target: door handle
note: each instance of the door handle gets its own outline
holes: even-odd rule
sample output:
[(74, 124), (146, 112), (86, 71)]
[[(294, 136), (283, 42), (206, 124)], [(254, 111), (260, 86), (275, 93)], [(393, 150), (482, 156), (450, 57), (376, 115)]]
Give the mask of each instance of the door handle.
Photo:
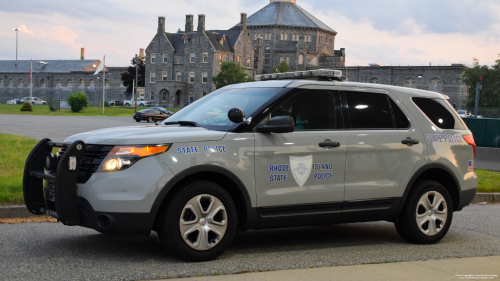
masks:
[(401, 141), (402, 144), (408, 144), (406, 145), (414, 144), (418, 144), (419, 142), (419, 141), (415, 139), (412, 139), (410, 137), (406, 138), (407, 139)]
[(319, 143), (319, 146), (322, 147), (339, 147), (340, 145), (340, 143), (338, 142), (323, 142)]

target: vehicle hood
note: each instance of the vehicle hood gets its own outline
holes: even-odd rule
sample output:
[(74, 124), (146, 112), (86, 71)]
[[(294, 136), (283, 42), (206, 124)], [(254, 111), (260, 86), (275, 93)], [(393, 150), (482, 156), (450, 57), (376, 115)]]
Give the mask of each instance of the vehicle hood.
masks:
[(148, 126), (136, 126), (118, 127), (95, 130), (74, 135), (67, 138), (64, 142), (73, 142), (77, 140), (81, 140), (89, 144), (120, 145), (146, 144), (177, 143), (203, 141), (216, 141), (221, 140), (225, 136), (227, 132), (210, 130), (200, 127), (193, 127), (173, 125), (166, 126), (162, 125), (150, 125)]

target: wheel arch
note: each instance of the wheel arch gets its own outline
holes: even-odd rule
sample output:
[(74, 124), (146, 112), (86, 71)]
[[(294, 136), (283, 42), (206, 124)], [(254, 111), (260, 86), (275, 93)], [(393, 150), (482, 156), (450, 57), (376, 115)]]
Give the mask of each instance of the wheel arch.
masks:
[[(151, 209), (150, 213), (160, 213), (167, 204), (168, 200), (186, 184), (193, 181), (202, 180), (208, 180), (216, 183), (222, 186), (230, 195), (233, 199), (238, 213), (238, 224), (239, 229), (245, 229), (248, 222), (248, 208), (251, 208), (251, 202), (250, 197), (243, 183), (238, 178), (238, 177), (228, 170), (222, 167), (211, 165), (198, 165), (200, 166), (191, 167), (179, 173), (172, 178), (159, 193)], [(155, 224), (159, 217), (158, 214), (155, 219)]]
[(458, 180), (454, 174), (451, 169), (443, 164), (437, 163), (432, 163), (423, 166), (416, 172), (410, 180), (407, 185), (400, 204), (398, 210), (398, 215), (400, 214), (409, 196), (413, 190), (415, 183), (421, 180), (432, 180), (440, 183), (446, 188), (450, 195), (452, 199), (453, 207), (454, 211), (458, 210), (460, 199), (460, 185)]

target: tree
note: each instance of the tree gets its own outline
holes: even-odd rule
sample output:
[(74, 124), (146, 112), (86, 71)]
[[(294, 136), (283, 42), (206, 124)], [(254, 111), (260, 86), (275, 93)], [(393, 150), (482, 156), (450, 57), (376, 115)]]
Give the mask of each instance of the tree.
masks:
[(289, 65), (284, 61), (281, 61), (279, 65), (275, 68), (273, 69), (273, 73), (284, 73), (289, 71), (290, 69)]
[(246, 82), (256, 81), (248, 76), (244, 68), (237, 64), (233, 62), (223, 62), (220, 70), (217, 76), (213, 77), (212, 80), (215, 84), (217, 89), (221, 88), (228, 85)]
[(132, 66), (127, 67), (127, 72), (122, 73), (121, 75), (121, 79), (123, 83), (123, 85), (127, 87), (126, 93), (132, 93), (133, 80), (135, 79), (136, 75), (136, 65), (138, 62), (138, 87), (144, 87), (145, 83), (145, 66), (144, 61), (140, 59), (140, 58), (137, 54), (132, 58), (131, 62)]
[(479, 65), (478, 59), (474, 59), (474, 63), (472, 67), (465, 68), (462, 78), (463, 83), (468, 87), (468, 95), (465, 104), (467, 109), (471, 110), (475, 108), (476, 86), (481, 76), (482, 80), (482, 90), (480, 90), (479, 103), (479, 107), (496, 109), (500, 109), (500, 53), (499, 58), (493, 66), (489, 67), (486, 65)]
[(68, 104), (71, 106), (71, 111), (74, 112), (79, 112), (84, 109), (88, 107), (89, 103), (86, 95), (80, 92), (70, 94), (67, 99)]

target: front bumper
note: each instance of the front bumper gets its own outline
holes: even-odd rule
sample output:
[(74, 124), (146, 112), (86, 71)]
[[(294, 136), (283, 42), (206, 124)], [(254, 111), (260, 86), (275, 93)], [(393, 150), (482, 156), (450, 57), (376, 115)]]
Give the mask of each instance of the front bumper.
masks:
[[(133, 181), (133, 174), (136, 179), (139, 173), (126, 171), (109, 173), (94, 173), (89, 180), (81, 177), (82, 169), (86, 169), (85, 163), (89, 161), (88, 154), (96, 155), (95, 145), (87, 145), (82, 141), (76, 141), (72, 143), (60, 143), (52, 142), (48, 139), (44, 139), (37, 144), (28, 157), (25, 167), (23, 182), (23, 189), (26, 206), (30, 212), (37, 215), (46, 214), (56, 218), (66, 225), (77, 225), (94, 229), (101, 232), (106, 233), (150, 234), (157, 213), (151, 213), (151, 207), (155, 191), (172, 176), (164, 170), (170, 171), (157, 157), (149, 157), (129, 168), (140, 172), (147, 171), (141, 174), (147, 177)], [(66, 148), (60, 157), (56, 168), (51, 172), (45, 172), (45, 160), (54, 147)], [(77, 164), (69, 170), (69, 163), (71, 156)], [(153, 185), (153, 189), (147, 187)], [(124, 191), (128, 188), (129, 192)]]

